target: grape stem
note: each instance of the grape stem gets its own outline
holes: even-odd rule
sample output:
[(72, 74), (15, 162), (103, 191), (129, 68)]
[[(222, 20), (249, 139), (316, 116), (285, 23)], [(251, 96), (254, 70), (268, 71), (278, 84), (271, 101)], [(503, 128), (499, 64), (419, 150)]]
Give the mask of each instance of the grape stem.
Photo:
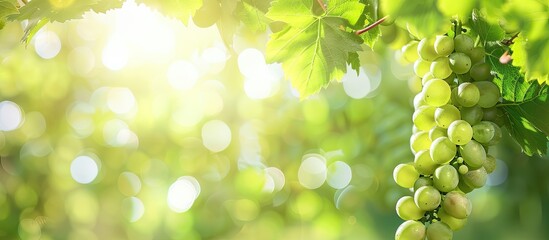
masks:
[(327, 9), (323, 1), (324, 0), (317, 0), (317, 2), (323, 10), (325, 13), (327, 10)]
[(355, 32), (356, 35), (360, 35), (372, 29), (380, 24), (385, 21), (388, 17), (389, 16), (385, 16), (371, 24), (364, 28)]
[(504, 45), (509, 46), (514, 43), (514, 38), (515, 40), (516, 36), (517, 38), (520, 32), (518, 32), (515, 34), (509, 39), (502, 40), (501, 43)]

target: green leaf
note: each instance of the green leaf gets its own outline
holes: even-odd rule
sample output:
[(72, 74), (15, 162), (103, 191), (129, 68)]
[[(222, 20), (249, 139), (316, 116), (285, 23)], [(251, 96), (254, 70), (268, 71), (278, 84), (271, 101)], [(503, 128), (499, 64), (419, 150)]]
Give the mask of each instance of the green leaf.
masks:
[(513, 56), (513, 65), (520, 67), (521, 72), (525, 74), (525, 77), (528, 81), (537, 80), (540, 84), (543, 83), (549, 84), (549, 61), (547, 61), (545, 56), (549, 53), (549, 42), (543, 40), (533, 41), (527, 41), (523, 36), (519, 35), (514, 41), (514, 43), (511, 48), (513, 51), (512, 58)]
[[(363, 15), (365, 21), (362, 21), (361, 25), (369, 25), (378, 20), (378, 1), (376, 0), (362, 0), (362, 1), (365, 5), (366, 6)], [(375, 43), (379, 38), (381, 35), (381, 31), (379, 27), (376, 27), (360, 35), (361, 37), (364, 41), (364, 43), (372, 48), (374, 47)]]
[(0, 18), (3, 18), (9, 15), (15, 14), (19, 13), (19, 12), (16, 6), (12, 0), (1, 0), (0, 3)]
[(348, 58), (347, 63), (350, 65), (352, 69), (356, 71), (357, 75), (359, 75), (360, 71), (360, 65), (361, 67), (359, 56), (360, 55), (356, 52), (350, 52), (348, 56)]
[[(355, 34), (342, 30), (359, 19), (364, 7), (356, 9), (350, 7), (349, 1), (335, 0), (329, 2), (326, 12), (320, 16), (314, 16), (310, 9), (314, 0), (304, 1), (280, 0), (274, 2), (267, 15), (271, 19), (285, 22), (289, 25), (282, 31), (272, 34), (266, 50), (268, 62), (282, 62), (282, 66), (293, 85), (300, 93), (300, 97), (304, 98), (319, 91), (322, 87), (326, 87), (331, 80), (340, 80), (346, 71), (350, 52), (360, 51), (362, 40)], [(356, 15), (342, 14), (343, 11), (351, 12)]]
[(479, 36), (482, 42), (485, 43), (489, 41), (500, 41), (505, 37), (505, 33), (503, 29), (496, 23), (490, 23), (486, 21), (484, 17), (479, 11), (475, 9), (472, 13), (472, 19), (471, 27)]
[(202, 6), (204, 0), (171, 0), (167, 1), (165, 0), (161, 1), (155, 0), (136, 0), (137, 3), (143, 3), (150, 7), (159, 11), (164, 15), (169, 17), (173, 17), (178, 19), (185, 24), (187, 24), (190, 17), (193, 16), (194, 12)]
[(220, 18), (216, 23), (221, 36), (226, 46), (232, 51), (233, 38), (238, 26), (239, 22), (233, 13), (235, 12), (237, 5), (236, 1), (230, 0), (221, 0), (221, 7), (223, 10), (221, 14)]
[(503, 64), (499, 62), (499, 57), (506, 51), (506, 47), (497, 44), (493, 42), (486, 45), (487, 55), (486, 61), (491, 64), (492, 70), (496, 72), (497, 76), (494, 81), (500, 89), (504, 103), (503, 110), (507, 115), (506, 126), (514, 139), (519, 143), (522, 149), (527, 155), (531, 156), (535, 154), (541, 155), (547, 152), (547, 136), (549, 136), (549, 106), (548, 95), (549, 87), (546, 85), (541, 85), (536, 82), (529, 82), (525, 81), (524, 76), (520, 73), (520, 69), (510, 64)]
[(396, 18), (395, 23), (399, 26), (412, 32), (417, 38), (421, 38), (433, 36), (437, 34), (443, 33), (450, 29), (451, 23), (449, 19), (445, 17), (437, 10), (436, 1), (432, 0), (416, 1), (394, 0), (387, 0), (385, 1), (380, 1), (380, 7), (382, 8), (386, 15)]
[(240, 20), (245, 25), (250, 29), (255, 32), (264, 32), (267, 28), (267, 26), (270, 21), (265, 15), (265, 13), (259, 9), (257, 7), (246, 2), (240, 2), (237, 6), (237, 15)]

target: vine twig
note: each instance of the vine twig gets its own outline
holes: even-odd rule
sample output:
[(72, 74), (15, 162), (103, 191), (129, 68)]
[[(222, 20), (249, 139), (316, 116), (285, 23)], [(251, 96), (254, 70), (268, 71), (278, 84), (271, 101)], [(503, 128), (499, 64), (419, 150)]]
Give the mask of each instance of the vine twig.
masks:
[(323, 10), (325, 13), (327, 10), (327, 9), (323, 1), (324, 0), (317, 0), (317, 2)]
[(515, 34), (509, 39), (502, 40), (501, 43), (504, 45), (509, 46), (514, 43), (514, 38), (515, 40), (516, 36), (517, 38), (520, 32), (518, 32)]
[(384, 17), (378, 20), (366, 27), (362, 29), (355, 32), (356, 35), (360, 35), (372, 29), (380, 24), (385, 21), (388, 17), (389, 16), (384, 16)]

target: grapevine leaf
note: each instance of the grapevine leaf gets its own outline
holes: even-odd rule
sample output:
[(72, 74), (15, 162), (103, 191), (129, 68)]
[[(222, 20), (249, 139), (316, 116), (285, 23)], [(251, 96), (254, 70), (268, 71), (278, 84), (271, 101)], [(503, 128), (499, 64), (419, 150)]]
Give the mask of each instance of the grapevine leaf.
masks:
[(348, 27), (359, 20), (364, 9), (364, 5), (354, 1), (333, 0), (328, 3), (327, 10), (320, 16), (316, 16), (310, 11), (314, 0), (295, 1), (291, 0), (274, 1), (267, 15), (272, 20), (285, 22), (289, 25), (282, 31), (272, 34), (266, 50), (268, 62), (281, 62), (284, 70), (291, 80), (293, 85), (300, 93), (302, 99), (327, 86), (331, 80), (340, 80), (346, 71), (350, 53), (360, 51), (362, 40), (357, 35), (344, 31), (344, 26)]
[(269, 22), (269, 18), (265, 17), (265, 13), (256, 7), (246, 2), (242, 2), (237, 5), (237, 15), (244, 25), (250, 29), (255, 32), (264, 32), (267, 28)]
[(3, 18), (9, 15), (15, 14), (19, 13), (19, 12), (13, 1), (9, 0), (1, 0), (0, 3), (0, 18)]
[[(363, 15), (365, 21), (359, 21), (359, 25), (362, 22), (363, 25), (367, 25), (371, 24), (376, 21), (379, 17), (377, 13), (378, 11), (378, 1), (376, 0), (362, 0), (361, 2), (365, 4), (365, 11)], [(364, 33), (360, 35), (364, 41), (364, 43), (372, 48), (373, 48), (376, 42), (379, 38), (381, 35), (381, 31), (379, 27), (375, 27)]]
[(235, 33), (237, 29), (239, 22), (233, 13), (235, 12), (237, 5), (236, 1), (230, 0), (220, 0), (221, 6), (223, 10), (219, 19), (216, 23), (217, 27), (224, 42), (227, 47), (232, 51), (233, 51), (232, 47), (233, 39)]
[(472, 23), (471, 27), (479, 36), (482, 42), (493, 41), (499, 41), (503, 39), (505, 35), (504, 30), (497, 24), (490, 23), (486, 21), (483, 15), (477, 10), (473, 10), (472, 15)]
[(503, 108), (507, 114), (507, 121), (506, 125), (514, 139), (518, 142), (522, 149), (524, 153), (530, 156), (535, 155), (533, 154), (542, 155), (547, 152), (547, 136), (536, 128), (533, 123), (529, 121), (524, 117), (521, 116), (522, 113), (518, 110), (516, 106), (507, 106)]
[(385, 1), (380, 1), (381, 7), (387, 15), (396, 18), (395, 23), (401, 27), (407, 29), (418, 38), (422, 38), (435, 35), (445, 31), (445, 30), (450, 28), (450, 21), (439, 12), (436, 7), (436, 1), (432, 0), (418, 1), (392, 0), (387, 0)]
[(348, 58), (347, 62), (348, 62), (352, 69), (356, 71), (357, 75), (359, 75), (360, 71), (360, 61), (359, 56), (357, 52), (350, 52)]
[(200, 8), (203, 4), (203, 0), (174, 0), (168, 1), (146, 0), (136, 0), (137, 3), (143, 3), (152, 8), (156, 9), (164, 15), (170, 17), (176, 18), (185, 24), (187, 24), (190, 17), (193, 16), (194, 12)]
[(546, 69), (549, 69), (549, 62), (545, 58), (549, 52), (549, 42), (545, 41), (526, 41), (523, 36), (519, 35), (514, 41), (514, 43), (511, 48), (513, 51), (513, 64), (521, 68), (521, 72), (524, 73), (527, 80), (536, 80), (540, 83), (545, 83), (549, 84), (549, 74)]
[(90, 10), (93, 10), (99, 12), (104, 12), (110, 9), (121, 7), (123, 2), (120, 0), (91, 0), (69, 1), (63, 2), (43, 0), (34, 0), (29, 2), (19, 9), (20, 14), (10, 16), (11, 20), (47, 19), (51, 21), (62, 22), (69, 20), (81, 18), (84, 13)]

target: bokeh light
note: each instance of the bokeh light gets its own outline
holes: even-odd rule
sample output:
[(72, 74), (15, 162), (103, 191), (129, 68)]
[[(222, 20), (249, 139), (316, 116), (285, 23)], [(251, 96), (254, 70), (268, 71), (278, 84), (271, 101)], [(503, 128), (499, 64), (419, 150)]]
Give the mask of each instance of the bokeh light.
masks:
[(232, 137), (230, 129), (226, 123), (220, 120), (212, 120), (205, 123), (202, 128), (202, 141), (204, 146), (208, 149), (213, 152), (218, 152), (222, 151), (228, 147), (231, 142)]
[(16, 103), (9, 101), (3, 101), (1, 102), (0, 103), (0, 131), (12, 131), (18, 128), (21, 124), (23, 120), (22, 110), (20, 108)]
[(39, 31), (34, 38), (34, 45), (36, 53), (41, 57), (45, 59), (49, 59), (53, 58), (58, 55), (61, 49), (61, 41), (58, 36), (55, 32), (44, 29)]
[(200, 186), (195, 178), (186, 176), (178, 179), (170, 186), (168, 191), (167, 198), (167, 202), (170, 209), (175, 212), (179, 213), (188, 211), (192, 206), (195, 201), (198, 197), (200, 193)]
[(311, 154), (303, 157), (298, 173), (298, 177), (300, 184), (306, 188), (310, 189), (314, 189), (318, 188), (323, 185), (327, 178), (327, 174), (326, 159), (322, 156), (318, 154)]
[(97, 176), (99, 171), (99, 167), (96, 161), (90, 156), (83, 155), (75, 158), (72, 162), (70, 168), (71, 175), (73, 179), (77, 182), (82, 184), (86, 184), (90, 183), (95, 180)]

